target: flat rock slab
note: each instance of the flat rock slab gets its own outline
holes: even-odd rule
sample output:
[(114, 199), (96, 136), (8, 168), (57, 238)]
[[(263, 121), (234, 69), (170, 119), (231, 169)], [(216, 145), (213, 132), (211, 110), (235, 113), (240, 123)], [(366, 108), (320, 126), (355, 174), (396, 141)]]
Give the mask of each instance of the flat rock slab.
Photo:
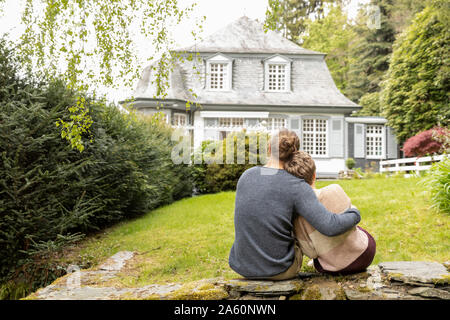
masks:
[(211, 300), (219, 300), (228, 298), (229, 296), (225, 289), (221, 286), (216, 286), (213, 281), (205, 280), (184, 284), (173, 283), (169, 284), (157, 284), (134, 288), (130, 287), (123, 288), (111, 287), (82, 286), (76, 287), (68, 287), (61, 283), (55, 285), (51, 285), (39, 290), (27, 298), (31, 300), (118, 300), (131, 299), (168, 300)]
[(388, 262), (380, 263), (379, 266), (382, 272), (387, 275), (390, 279), (407, 283), (413, 283), (444, 284), (448, 284), (450, 281), (450, 274), (445, 266), (439, 263), (435, 262), (406, 261), (398, 261), (396, 262)]
[(309, 282), (304, 288), (300, 294), (297, 294), (290, 298), (290, 300), (345, 300), (346, 298), (345, 292), (341, 284), (337, 283), (336, 281), (323, 279), (317, 279), (317, 280)]
[(169, 296), (181, 288), (182, 288), (182, 284), (169, 284), (165, 285), (151, 285), (138, 288), (126, 288), (104, 287), (83, 286), (74, 288), (70, 288), (62, 286), (52, 285), (40, 290), (34, 294), (33, 299), (46, 300), (107, 300), (130, 299), (146, 299), (150, 298), (155, 299), (166, 299), (171, 297)]
[(374, 294), (370, 292), (362, 292), (357, 290), (351, 289), (345, 289), (345, 294), (348, 300), (379, 300), (379, 298)]
[(445, 300), (450, 300), (450, 292), (443, 290), (435, 288), (423, 287), (417, 287), (419, 288), (410, 289), (408, 293), (412, 295), (416, 295), (428, 298), (433, 298)]
[(128, 286), (120, 280), (123, 273), (131, 268), (139, 257), (138, 253), (127, 251), (121, 251), (111, 257), (98, 267), (86, 270), (77, 270), (58, 279), (46, 287), (40, 289), (24, 299), (55, 300), (109, 300), (138, 299), (161, 300), (222, 300), (226, 299), (237, 300), (274, 300), (339, 300), (343, 299), (356, 300), (411, 300), (450, 299), (449, 273), (444, 265), (431, 262), (387, 262), (368, 268), (367, 272), (343, 277), (335, 277), (323, 275), (319, 273), (300, 273), (297, 278), (281, 281), (271, 281), (242, 279), (226, 280), (222, 278), (206, 279), (185, 283), (152, 284), (139, 287)]
[(85, 287), (71, 288), (69, 289), (65, 288), (53, 287), (49, 286), (42, 290), (39, 291), (32, 296), (32, 299), (45, 300), (112, 300), (119, 299), (123, 296), (129, 294), (131, 290), (124, 288), (97, 287), (83, 286)]
[(276, 281), (243, 280), (229, 280), (222, 283), (228, 291), (235, 291), (243, 293), (250, 293), (255, 295), (270, 296), (277, 296), (293, 294), (298, 292), (303, 286), (303, 281), (295, 279), (294, 280)]
[(132, 259), (135, 253), (130, 251), (120, 251), (112, 256), (102, 264), (99, 266), (99, 270), (108, 271), (120, 271), (125, 265), (126, 261)]

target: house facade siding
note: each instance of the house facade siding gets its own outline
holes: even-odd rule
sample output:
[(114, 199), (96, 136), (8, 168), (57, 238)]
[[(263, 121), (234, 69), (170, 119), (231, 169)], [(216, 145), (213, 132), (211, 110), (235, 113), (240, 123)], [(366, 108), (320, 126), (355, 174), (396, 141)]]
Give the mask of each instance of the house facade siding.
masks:
[[(154, 69), (150, 66), (146, 68), (136, 90), (133, 106), (144, 114), (164, 113), (167, 121), (175, 126), (184, 128), (186, 133), (191, 135), (193, 147), (198, 148), (204, 140), (219, 140), (224, 138), (228, 132), (245, 130), (274, 132), (283, 127), (293, 130), (299, 135), (302, 149), (311, 153), (315, 160), (319, 177), (336, 177), (341, 170), (345, 170), (345, 159), (353, 157), (359, 167), (388, 158), (393, 157), (397, 148), (392, 130), (385, 126), (385, 118), (361, 118), (351, 117), (352, 113), (362, 108), (347, 98), (337, 89), (324, 60), (324, 54), (304, 49), (271, 31), (265, 33), (262, 24), (243, 17), (195, 46), (187, 49), (183, 56), (193, 52), (199, 57), (178, 62), (169, 76), (170, 87), (164, 100), (155, 98)], [(186, 101), (196, 101), (200, 106), (193, 106), (187, 111), (185, 107)]]

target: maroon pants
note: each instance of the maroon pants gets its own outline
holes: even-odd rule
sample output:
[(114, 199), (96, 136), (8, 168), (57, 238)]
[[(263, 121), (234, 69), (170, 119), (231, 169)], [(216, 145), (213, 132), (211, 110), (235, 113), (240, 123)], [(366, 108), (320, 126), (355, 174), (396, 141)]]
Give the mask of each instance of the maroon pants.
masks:
[(328, 271), (323, 268), (320, 263), (318, 259), (314, 259), (314, 265), (316, 270), (322, 273), (333, 275), (345, 275), (357, 273), (365, 271), (367, 267), (371, 264), (375, 255), (376, 249), (376, 244), (374, 239), (367, 231), (362, 228), (358, 226), (358, 228), (367, 234), (368, 238), (368, 246), (366, 250), (353, 262), (349, 265), (343, 269), (338, 271)]

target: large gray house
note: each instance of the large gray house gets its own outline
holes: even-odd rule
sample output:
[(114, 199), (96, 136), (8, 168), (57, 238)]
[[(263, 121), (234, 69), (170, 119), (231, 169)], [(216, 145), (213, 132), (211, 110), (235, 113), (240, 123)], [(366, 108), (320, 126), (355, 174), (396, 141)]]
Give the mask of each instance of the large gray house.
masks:
[[(146, 114), (163, 112), (171, 125), (184, 128), (191, 135), (194, 147), (198, 147), (203, 140), (221, 140), (230, 132), (244, 130), (265, 130), (271, 132), (284, 127), (297, 131), (301, 141), (301, 148), (311, 154), (315, 160), (319, 176), (337, 176), (338, 172), (345, 169), (345, 159), (351, 157), (356, 160), (357, 166), (362, 167), (371, 162), (398, 157), (398, 149), (393, 131), (385, 125), (386, 119), (378, 117), (351, 117), (352, 113), (358, 111), (361, 107), (348, 99), (337, 89), (324, 60), (325, 54), (305, 49), (270, 30), (265, 32), (262, 24), (246, 17), (242, 17), (194, 46), (174, 50), (178, 52), (199, 54), (200, 59), (186, 60), (175, 65), (169, 77), (170, 87), (164, 100), (155, 99), (156, 89), (154, 84), (155, 74), (150, 66), (145, 68), (134, 95), (133, 107)], [(186, 111), (186, 101), (194, 101), (200, 104)]]

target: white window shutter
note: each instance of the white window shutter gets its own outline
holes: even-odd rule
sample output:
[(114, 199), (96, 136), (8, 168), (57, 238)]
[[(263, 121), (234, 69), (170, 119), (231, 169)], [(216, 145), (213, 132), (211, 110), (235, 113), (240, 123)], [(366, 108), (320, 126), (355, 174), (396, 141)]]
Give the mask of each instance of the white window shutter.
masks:
[(329, 157), (344, 157), (344, 124), (342, 118), (330, 118), (329, 141)]
[(354, 157), (357, 158), (364, 158), (365, 156), (365, 125), (363, 124), (355, 124), (354, 127)]
[(295, 118), (290, 118), (290, 130), (292, 130), (299, 134), (300, 128), (300, 117), (293, 117)]
[(290, 130), (294, 131), (298, 136), (300, 140), (300, 146), (301, 144), (302, 137), (301, 132), (301, 117), (293, 117), (289, 119), (289, 126)]
[(208, 74), (209, 73), (208, 66), (209, 66), (207, 61), (203, 59), (202, 60), (203, 73), (202, 84), (203, 85), (202, 89), (207, 89), (207, 85), (209, 77)]
[(209, 90), (210, 88), (210, 71), (211, 73), (210, 67), (211, 69), (210, 64), (210, 62), (206, 62), (205, 75), (205, 88)]
[(227, 86), (228, 86), (227, 90), (233, 90), (233, 60), (232, 60), (228, 63), (227, 67), (228, 71), (227, 78), (228, 76), (227, 82), (228, 80)]
[(286, 91), (290, 92), (292, 90), (291, 85), (291, 75), (292, 63), (288, 63), (286, 67)]
[(268, 91), (268, 84), (269, 72), (268, 63), (264, 63), (264, 91)]
[(388, 159), (397, 159), (398, 157), (398, 148), (397, 139), (394, 130), (390, 127), (386, 127), (387, 131), (387, 139), (386, 143), (387, 147), (386, 153)]

